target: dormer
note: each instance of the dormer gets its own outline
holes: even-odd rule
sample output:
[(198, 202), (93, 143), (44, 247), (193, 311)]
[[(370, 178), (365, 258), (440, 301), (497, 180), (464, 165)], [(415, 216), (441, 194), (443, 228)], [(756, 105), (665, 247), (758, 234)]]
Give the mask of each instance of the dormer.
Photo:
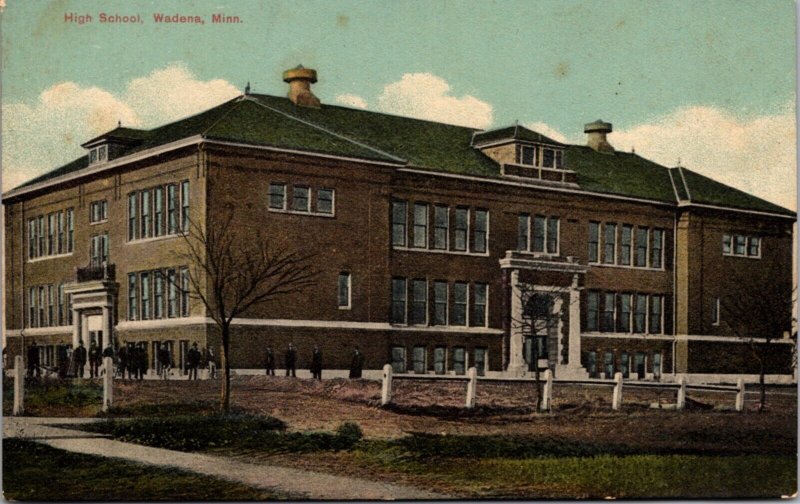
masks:
[(566, 145), (527, 128), (517, 125), (510, 127), (480, 132), (473, 135), (472, 146), (479, 150), (499, 164), (501, 168), (501, 175), (510, 177), (541, 181), (547, 183), (552, 183), (576, 185), (576, 174), (565, 166), (564, 156)]
[(92, 139), (81, 145), (90, 152), (88, 152), (89, 165), (97, 164), (106, 162), (123, 155), (133, 147), (140, 144), (147, 133), (146, 131), (118, 126), (117, 128)]

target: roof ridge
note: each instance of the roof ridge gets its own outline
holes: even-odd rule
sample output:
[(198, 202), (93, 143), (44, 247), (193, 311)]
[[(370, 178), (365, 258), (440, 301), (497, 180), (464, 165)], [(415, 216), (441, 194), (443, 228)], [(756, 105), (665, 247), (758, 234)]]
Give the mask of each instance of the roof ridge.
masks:
[(299, 118), (293, 115), (274, 108), (262, 103), (257, 98), (251, 98), (251, 95), (246, 95), (243, 100), (251, 101), (267, 109), (308, 126), (314, 128), (358, 146), (372, 151), (401, 163), (409, 163), (406, 159), (400, 158), (394, 155), (364, 143), (358, 141), (336, 132), (311, 122)]
[(676, 202), (679, 203), (681, 202), (680, 194), (679, 196), (677, 189), (672, 172), (673, 168), (667, 168), (668, 173), (673, 190), (674, 193), (676, 198)]
[(690, 202), (692, 201), (691, 194), (689, 190), (688, 184), (683, 173), (682, 168), (683, 167), (679, 166), (677, 168), (681, 177), (684, 187), (686, 191), (687, 200)]

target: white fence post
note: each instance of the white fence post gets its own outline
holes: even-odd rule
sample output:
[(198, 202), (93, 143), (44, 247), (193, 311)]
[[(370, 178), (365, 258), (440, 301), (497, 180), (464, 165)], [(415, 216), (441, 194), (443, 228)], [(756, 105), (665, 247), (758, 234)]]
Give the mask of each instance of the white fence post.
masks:
[(113, 366), (113, 360), (110, 356), (103, 359), (103, 364), (105, 372), (103, 382), (103, 398), (102, 411), (107, 413), (113, 402), (113, 377), (114, 373)]
[(615, 382), (612, 399), (612, 410), (618, 410), (621, 408), (622, 400), (622, 384), (623, 380), (621, 371), (614, 374), (614, 382)]
[(737, 384), (737, 393), (735, 403), (735, 407), (736, 411), (740, 412), (744, 410), (745, 395), (745, 391), (744, 380), (740, 377)]
[(543, 391), (543, 396), (541, 406), (542, 411), (551, 411), (552, 399), (553, 376), (551, 370), (547, 369), (544, 374), (545, 380)]
[(476, 396), (477, 376), (477, 371), (475, 367), (470, 367), (468, 371), (469, 381), (467, 387), (466, 408), (472, 409), (475, 405)]
[(680, 376), (679, 381), (680, 387), (677, 394), (677, 399), (676, 410), (682, 410), (685, 408), (686, 396), (686, 380), (685, 376)]
[(386, 364), (383, 368), (383, 382), (382, 387), (381, 406), (384, 406), (390, 403), (392, 394), (392, 367), (390, 364)]
[(14, 392), (13, 415), (21, 415), (24, 411), (24, 388), (25, 374), (22, 355), (15, 356), (14, 381)]

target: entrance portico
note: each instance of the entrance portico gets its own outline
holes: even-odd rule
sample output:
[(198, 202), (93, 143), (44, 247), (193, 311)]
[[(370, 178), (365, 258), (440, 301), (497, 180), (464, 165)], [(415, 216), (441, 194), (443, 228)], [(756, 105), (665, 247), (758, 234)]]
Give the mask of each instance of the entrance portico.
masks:
[(77, 348), (81, 340), (86, 348), (90, 347), (90, 343), (93, 339), (101, 349), (109, 345), (116, 346), (111, 332), (114, 325), (114, 309), (117, 286), (113, 281), (105, 280), (99, 280), (65, 285), (65, 293), (72, 296), (73, 337), (72, 342), (73, 348)]

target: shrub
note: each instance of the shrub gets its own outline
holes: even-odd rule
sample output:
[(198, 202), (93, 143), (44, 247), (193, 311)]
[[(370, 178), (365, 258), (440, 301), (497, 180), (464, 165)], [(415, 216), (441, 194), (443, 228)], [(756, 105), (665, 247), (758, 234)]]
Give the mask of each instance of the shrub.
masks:
[(341, 439), (343, 443), (351, 447), (363, 438), (363, 431), (357, 423), (353, 422), (344, 422), (337, 427), (336, 435)]

